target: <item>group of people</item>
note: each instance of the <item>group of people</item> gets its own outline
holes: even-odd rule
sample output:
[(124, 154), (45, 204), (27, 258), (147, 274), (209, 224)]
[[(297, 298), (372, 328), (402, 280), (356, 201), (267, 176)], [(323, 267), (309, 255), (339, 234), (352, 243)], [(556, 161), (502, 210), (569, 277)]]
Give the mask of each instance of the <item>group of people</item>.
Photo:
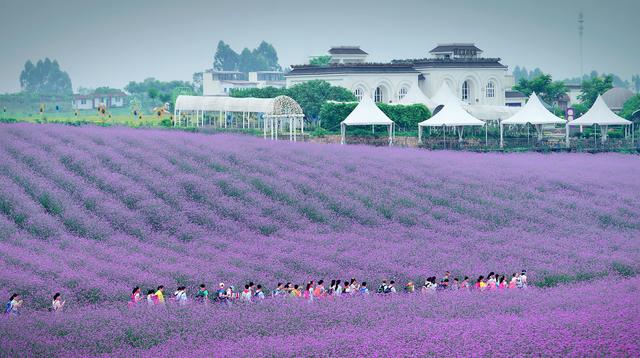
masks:
[[(211, 301), (226, 304), (237, 302), (249, 303), (253, 301), (262, 300), (269, 296), (298, 298), (311, 301), (333, 297), (358, 295), (365, 296), (371, 293), (367, 282), (359, 282), (354, 278), (348, 280), (333, 280), (327, 285), (322, 279), (316, 282), (310, 281), (303, 285), (279, 282), (275, 289), (267, 294), (261, 285), (248, 282), (241, 291), (232, 286), (227, 286), (223, 283), (219, 283), (218, 287), (211, 295), (205, 284), (200, 284), (192, 299), (198, 303), (206, 304)], [(524, 289), (528, 286), (526, 269), (518, 273), (514, 273), (509, 277), (491, 272), (486, 276), (481, 275), (474, 281), (470, 280), (468, 276), (460, 277), (452, 277), (448, 270), (439, 280), (434, 276), (427, 278), (424, 283), (419, 287), (411, 280), (404, 286), (404, 293), (426, 293), (449, 290), (469, 290), (488, 291), (508, 289)], [(134, 307), (143, 304), (153, 306), (166, 304), (168, 300), (180, 305), (186, 305), (189, 300), (188, 290), (186, 286), (179, 286), (171, 297), (165, 298), (165, 287), (161, 285), (154, 289), (147, 290), (146, 296), (140, 287), (134, 287), (130, 297), (129, 306)], [(5, 315), (19, 315), (23, 302), (19, 294), (12, 294), (5, 307)], [(383, 280), (374, 292), (380, 294), (395, 294), (399, 291), (394, 280)], [(54, 312), (61, 312), (66, 304), (59, 292), (53, 296), (50, 310)]]
[[(20, 295), (15, 293), (10, 296), (8, 301), (5, 306), (5, 310), (4, 311), (5, 315), (19, 315), (23, 304), (23, 301)], [(50, 309), (53, 312), (58, 312), (62, 311), (64, 307), (66, 302), (62, 298), (61, 292), (56, 292), (53, 297)]]
[[(366, 282), (359, 282), (354, 278), (347, 280), (333, 280), (327, 285), (324, 280), (310, 281), (303, 285), (279, 282), (274, 290), (267, 294), (261, 285), (250, 282), (244, 285), (243, 290), (238, 290), (233, 286), (227, 286), (223, 283), (219, 283), (218, 287), (211, 295), (205, 284), (201, 284), (193, 297), (195, 302), (204, 303), (211, 301), (229, 304), (236, 302), (249, 303), (253, 301), (265, 299), (268, 295), (272, 297), (287, 297), (304, 299), (310, 301), (331, 297), (362, 295), (368, 295), (372, 292)], [(523, 289), (527, 287), (527, 280), (526, 269), (521, 272), (514, 273), (509, 277), (491, 272), (486, 276), (480, 275), (477, 280), (471, 281), (468, 276), (460, 277), (452, 277), (448, 270), (439, 281), (435, 276), (428, 277), (422, 287), (417, 287), (413, 281), (409, 281), (404, 287), (404, 292), (409, 293), (421, 292), (426, 293), (448, 290), (470, 290), (487, 291), (507, 289)], [(165, 304), (164, 286), (158, 286), (156, 290), (148, 290), (145, 298), (139, 286), (134, 288), (131, 295), (130, 306), (135, 306), (144, 302), (151, 306)], [(394, 294), (400, 292), (394, 280), (383, 280), (374, 292), (380, 294)], [(181, 286), (175, 291), (171, 300), (181, 305), (186, 304), (188, 299), (186, 286)]]

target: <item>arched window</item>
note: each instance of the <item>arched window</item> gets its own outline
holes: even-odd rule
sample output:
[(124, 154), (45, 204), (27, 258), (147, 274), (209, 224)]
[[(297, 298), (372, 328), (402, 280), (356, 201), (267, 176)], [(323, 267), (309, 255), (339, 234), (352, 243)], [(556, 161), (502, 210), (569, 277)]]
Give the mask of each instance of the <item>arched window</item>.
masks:
[(469, 99), (469, 86), (468, 81), (464, 81), (462, 85), (462, 92), (461, 97), (463, 101), (468, 101)]
[(495, 96), (495, 86), (493, 82), (491, 81), (490, 80), (487, 84), (486, 89), (486, 97), (489, 98), (494, 98)]
[(360, 102), (364, 96), (364, 91), (361, 87), (357, 87), (354, 92), (354, 96), (355, 96), (358, 102)]
[(374, 101), (377, 103), (383, 102), (383, 88), (380, 86), (375, 89), (374, 97)]
[(402, 100), (407, 94), (408, 92), (408, 88), (406, 87), (402, 87), (399, 91), (398, 96), (398, 100)]

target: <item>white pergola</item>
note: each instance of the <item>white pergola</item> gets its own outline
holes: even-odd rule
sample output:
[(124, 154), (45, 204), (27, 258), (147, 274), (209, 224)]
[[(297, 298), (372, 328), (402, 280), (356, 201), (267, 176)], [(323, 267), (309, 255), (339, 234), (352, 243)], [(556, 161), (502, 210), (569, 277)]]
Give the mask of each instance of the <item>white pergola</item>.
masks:
[(566, 127), (566, 144), (568, 148), (570, 144), (569, 139), (569, 128), (577, 126), (591, 126), (598, 125), (600, 129), (602, 143), (606, 142), (608, 130), (610, 126), (622, 126), (626, 128), (625, 137), (631, 136), (631, 143), (634, 144), (634, 126), (633, 122), (625, 119), (617, 115), (612, 111), (608, 107), (600, 95), (599, 94), (592, 106), (584, 115), (568, 123)]
[(341, 144), (346, 144), (346, 126), (372, 126), (372, 131), (375, 125), (383, 125), (388, 127), (389, 139), (389, 145), (393, 145), (393, 140), (395, 133), (395, 123), (381, 110), (377, 106), (369, 96), (364, 96), (360, 103), (356, 107), (347, 117), (346, 119), (341, 122)]
[(418, 139), (419, 143), (422, 143), (422, 133), (423, 127), (436, 127), (443, 128), (443, 135), (446, 141), (446, 127), (453, 128), (457, 132), (459, 141), (462, 141), (465, 126), (484, 126), (486, 123), (474, 117), (462, 108), (461, 103), (457, 99), (449, 99), (447, 103), (444, 104), (440, 111), (430, 118), (418, 124)]
[[(297, 140), (298, 131), (304, 135), (304, 115), (300, 106), (296, 101), (286, 96), (281, 96), (274, 98), (243, 98), (208, 96), (188, 96), (182, 95), (177, 97), (174, 109), (174, 126), (187, 125), (198, 127), (208, 125), (223, 128), (263, 128), (265, 139), (269, 133), (272, 139), (278, 139), (278, 133), (285, 133), (285, 125), (287, 126), (290, 140)], [(234, 114), (241, 113), (242, 124), (239, 124)], [(227, 120), (229, 113), (233, 114), (231, 123)]]
[(536, 94), (532, 93), (524, 107), (512, 116), (500, 122), (500, 147), (504, 148), (504, 125), (532, 125), (536, 128), (538, 140), (542, 139), (542, 125), (549, 124), (566, 124), (565, 120), (558, 117), (546, 109)]

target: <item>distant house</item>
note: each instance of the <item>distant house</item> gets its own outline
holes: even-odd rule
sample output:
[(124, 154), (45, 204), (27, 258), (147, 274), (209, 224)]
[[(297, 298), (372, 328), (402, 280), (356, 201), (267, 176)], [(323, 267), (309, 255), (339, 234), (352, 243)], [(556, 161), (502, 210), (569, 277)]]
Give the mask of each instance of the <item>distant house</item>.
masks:
[(107, 93), (97, 93), (85, 95), (77, 94), (73, 96), (72, 104), (72, 108), (81, 110), (86, 109), (94, 109), (98, 108), (101, 104), (105, 104), (109, 108), (116, 108), (125, 107), (127, 95), (123, 92), (119, 92)]
[(282, 71), (261, 71), (245, 73), (236, 71), (219, 71), (208, 69), (203, 72), (203, 96), (228, 96), (233, 89), (261, 88), (268, 87), (272, 87), (281, 88), (285, 86), (284, 75)]

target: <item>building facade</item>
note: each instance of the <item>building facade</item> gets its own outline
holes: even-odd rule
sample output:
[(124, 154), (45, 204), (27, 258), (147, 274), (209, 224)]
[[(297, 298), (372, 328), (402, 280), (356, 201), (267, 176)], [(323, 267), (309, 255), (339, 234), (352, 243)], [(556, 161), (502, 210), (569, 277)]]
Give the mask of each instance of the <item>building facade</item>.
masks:
[(239, 89), (272, 87), (281, 88), (285, 86), (284, 74), (279, 71), (266, 71), (250, 72), (246, 74), (242, 72), (230, 71), (223, 71), (207, 70), (203, 72), (203, 78), (202, 83), (204, 96), (228, 96), (232, 89)]
[(126, 106), (126, 101), (127, 95), (123, 92), (115, 92), (113, 93), (93, 94), (85, 95), (77, 94), (73, 95), (72, 104), (72, 108), (79, 110), (96, 109), (102, 104), (106, 105), (109, 108), (120, 108)]
[(513, 78), (508, 72), (508, 67), (500, 63), (500, 58), (486, 58), (481, 56), (483, 52), (473, 44), (455, 44), (441, 44), (432, 49), (429, 58), (396, 60), (389, 63), (374, 64), (365, 62), (368, 54), (356, 46), (335, 47), (329, 50), (329, 54), (332, 58), (328, 66), (306, 65), (292, 66), (292, 70), (285, 75), (287, 87), (310, 80), (324, 80), (332, 84), (344, 87), (352, 91), (358, 99), (367, 94), (377, 102), (393, 103), (399, 101), (413, 85), (417, 85), (428, 97), (432, 97), (444, 82), (463, 101), (471, 105), (506, 105), (515, 106), (522, 105), (525, 99), (523, 95), (510, 90), (514, 84)]

